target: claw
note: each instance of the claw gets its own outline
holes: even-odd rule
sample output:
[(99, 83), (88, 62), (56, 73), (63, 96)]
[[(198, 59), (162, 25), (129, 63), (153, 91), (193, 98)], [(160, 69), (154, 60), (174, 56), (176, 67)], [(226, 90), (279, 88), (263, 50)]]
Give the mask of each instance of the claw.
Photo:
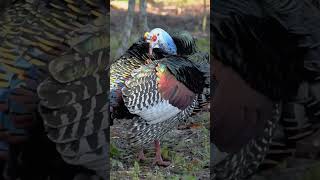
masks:
[(156, 157), (153, 162), (153, 165), (157, 165), (166, 167), (170, 165), (171, 163), (168, 161), (163, 161), (162, 157), (161, 156), (158, 158)]

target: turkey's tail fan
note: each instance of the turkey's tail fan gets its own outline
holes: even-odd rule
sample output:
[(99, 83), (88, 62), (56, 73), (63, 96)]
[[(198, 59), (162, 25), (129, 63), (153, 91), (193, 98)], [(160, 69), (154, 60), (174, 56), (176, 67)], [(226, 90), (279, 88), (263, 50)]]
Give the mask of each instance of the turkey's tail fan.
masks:
[(171, 35), (177, 47), (178, 52), (177, 53), (181, 55), (190, 55), (196, 52), (197, 52), (197, 48), (195, 40), (191, 34), (187, 31), (180, 31), (176, 32), (173, 32)]
[(198, 96), (198, 104), (194, 111), (196, 112), (203, 108), (205, 106), (209, 104), (210, 100), (210, 64), (209, 55), (208, 53), (199, 51), (199, 50), (196, 43), (196, 39), (187, 31), (179, 31), (177, 32), (173, 32), (171, 35), (176, 45), (178, 50), (178, 54), (185, 57), (189, 60), (193, 62), (197, 67), (204, 75), (205, 79), (205, 88), (203, 89), (203, 93)]
[(39, 108), (49, 139), (56, 143), (56, 148), (66, 162), (72, 164), (85, 166), (89, 169), (95, 170), (100, 177), (107, 178), (107, 173), (109, 122), (109, 106), (107, 102), (108, 98), (108, 78), (107, 67), (109, 59), (109, 49), (105, 25), (100, 24), (102, 28), (95, 33), (89, 32), (84, 32), (85, 40), (75, 44), (73, 50), (65, 55), (54, 60), (49, 65), (49, 69), (51, 77), (42, 82), (38, 88), (38, 94), (41, 100)]
[(277, 136), (273, 137), (273, 141), (270, 148), (271, 149), (267, 154), (266, 159), (261, 166), (261, 169), (266, 169), (278, 165), (286, 158), (290, 156), (307, 157), (311, 154), (318, 154), (320, 151), (320, 149), (317, 145), (320, 131), (319, 127), (320, 123), (320, 89), (319, 74), (320, 70), (315, 68), (313, 76), (308, 82), (303, 82), (299, 87), (297, 95), (290, 99), (290, 100), (283, 104), (283, 112), (280, 123), (281, 123), (281, 130), (279, 127), (278, 131)]
[(205, 80), (205, 88), (204, 86), (203, 91), (198, 97), (198, 104), (195, 108), (194, 112), (196, 112), (204, 108), (205, 107), (210, 105), (210, 80), (210, 65), (209, 54), (204, 52), (197, 52), (193, 54), (188, 56), (187, 55), (187, 59), (195, 63), (195, 66), (203, 73)]

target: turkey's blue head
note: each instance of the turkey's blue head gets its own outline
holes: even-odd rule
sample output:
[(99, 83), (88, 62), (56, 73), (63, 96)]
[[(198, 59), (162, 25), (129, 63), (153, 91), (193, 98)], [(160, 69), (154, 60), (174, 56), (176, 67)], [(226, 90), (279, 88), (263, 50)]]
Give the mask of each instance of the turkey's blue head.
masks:
[(177, 53), (177, 48), (172, 38), (167, 32), (160, 28), (156, 28), (149, 32), (145, 32), (144, 37), (145, 41), (149, 43), (149, 54), (152, 54), (152, 51), (154, 48), (158, 48), (171, 55), (176, 55)]

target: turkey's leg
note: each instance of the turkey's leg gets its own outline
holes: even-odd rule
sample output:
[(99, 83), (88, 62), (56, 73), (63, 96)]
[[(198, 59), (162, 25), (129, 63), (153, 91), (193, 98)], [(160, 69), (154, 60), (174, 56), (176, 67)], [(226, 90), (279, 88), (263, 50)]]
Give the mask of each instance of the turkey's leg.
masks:
[(145, 157), (143, 149), (141, 149), (138, 154), (138, 161), (145, 161), (146, 159), (146, 157)]
[(169, 166), (170, 164), (170, 162), (168, 161), (163, 161), (161, 154), (160, 141), (158, 140), (153, 141), (155, 142), (155, 149), (156, 153), (155, 158), (153, 162), (153, 164), (156, 164), (160, 166)]

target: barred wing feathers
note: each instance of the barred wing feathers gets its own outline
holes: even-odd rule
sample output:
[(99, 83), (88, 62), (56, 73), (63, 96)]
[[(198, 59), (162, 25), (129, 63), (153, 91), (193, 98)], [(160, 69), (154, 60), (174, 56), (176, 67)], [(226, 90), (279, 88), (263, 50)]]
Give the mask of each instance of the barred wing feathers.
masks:
[(155, 49), (153, 55), (151, 56), (148, 55), (148, 51), (149, 45), (141, 38), (135, 43), (126, 51), (124, 55), (114, 61), (111, 66), (110, 71), (110, 100), (111, 112), (113, 117), (121, 118), (125, 116), (128, 116), (128, 112), (127, 112), (122, 100), (122, 94), (121, 90), (124, 86), (125, 81), (131, 78), (131, 72), (136, 69), (143, 65), (148, 58), (150, 58), (154, 60), (162, 58), (164, 55), (157, 49)]
[[(197, 103), (198, 92), (200, 93), (204, 85), (203, 75), (193, 64), (193, 63), (181, 57), (173, 56), (154, 61), (150, 64), (142, 66), (132, 72), (130, 79), (126, 81), (125, 86), (122, 90), (123, 98), (124, 102), (130, 113), (140, 116), (139, 118), (135, 118), (133, 127), (129, 136), (132, 145), (134, 146), (148, 144), (153, 140), (161, 137), (177, 125), (179, 121), (189, 116)], [(191, 72), (194, 76), (189, 76)]]

